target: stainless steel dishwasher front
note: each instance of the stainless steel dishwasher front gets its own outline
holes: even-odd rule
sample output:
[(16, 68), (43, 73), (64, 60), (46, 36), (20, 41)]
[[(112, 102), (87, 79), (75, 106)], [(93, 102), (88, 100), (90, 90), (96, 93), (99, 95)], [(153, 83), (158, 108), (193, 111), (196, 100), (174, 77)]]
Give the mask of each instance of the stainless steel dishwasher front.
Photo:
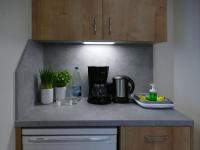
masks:
[(24, 129), (22, 130), (23, 142), (23, 150), (116, 150), (117, 140), (117, 129), (115, 128), (73, 128), (61, 129), (57, 128), (59, 129)]

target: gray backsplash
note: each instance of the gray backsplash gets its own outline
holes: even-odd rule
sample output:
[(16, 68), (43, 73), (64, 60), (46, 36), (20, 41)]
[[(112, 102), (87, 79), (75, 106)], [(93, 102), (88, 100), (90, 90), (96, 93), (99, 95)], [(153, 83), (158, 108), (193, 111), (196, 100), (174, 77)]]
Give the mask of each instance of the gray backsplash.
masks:
[(88, 96), (88, 78), (87, 76), (88, 66), (109, 66), (109, 74), (108, 81), (111, 81), (113, 76), (118, 75), (127, 75), (131, 77), (135, 82), (136, 87), (135, 92), (147, 92), (149, 88), (149, 84), (153, 82), (153, 47), (151, 44), (119, 45), (85, 45), (77, 44), (55, 43), (46, 43), (42, 46), (44, 46), (44, 67), (51, 68), (55, 70), (60, 70), (67, 69), (71, 72), (73, 72), (73, 68), (76, 66), (80, 67), (82, 81), (82, 85), (83, 89), (82, 92), (83, 96)]
[(16, 119), (24, 113), (26, 109), (28, 109), (36, 104), (39, 100), (40, 99), (39, 94), (39, 87), (37, 77), (37, 75), (40, 69), (43, 68), (43, 47), (40, 43), (29, 40), (20, 59), (20, 60), (16, 69), (15, 76), (15, 100), (16, 98), (15, 107), (16, 105), (15, 115)]
[(51, 68), (56, 70), (60, 70), (67, 69), (71, 72), (73, 72), (73, 68), (76, 66), (80, 67), (82, 80), (83, 92), (83, 96), (88, 96), (88, 78), (87, 76), (88, 66), (106, 66), (106, 65), (110, 67), (108, 81), (111, 81), (113, 76), (118, 75), (124, 74), (129, 76), (135, 81), (136, 87), (135, 92), (147, 92), (149, 88), (149, 84), (153, 82), (153, 46), (149, 44), (141, 45), (142, 44), (130, 45), (84, 45), (78, 44), (56, 43), (42, 43), (30, 40), (29, 40), (25, 48), (15, 72), (15, 86), (16, 108), (16, 119), (20, 119), (26, 111), (40, 102), (40, 98), (39, 87), (37, 76), (40, 69), (45, 68)]

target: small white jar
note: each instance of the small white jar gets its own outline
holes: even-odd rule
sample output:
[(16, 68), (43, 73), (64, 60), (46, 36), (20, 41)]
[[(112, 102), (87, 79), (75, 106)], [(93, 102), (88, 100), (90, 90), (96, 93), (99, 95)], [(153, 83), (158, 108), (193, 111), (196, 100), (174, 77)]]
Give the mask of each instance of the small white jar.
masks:
[(64, 100), (66, 97), (66, 87), (55, 87), (55, 97), (56, 101)]
[(49, 104), (53, 103), (53, 88), (51, 89), (41, 89), (41, 103), (44, 104)]

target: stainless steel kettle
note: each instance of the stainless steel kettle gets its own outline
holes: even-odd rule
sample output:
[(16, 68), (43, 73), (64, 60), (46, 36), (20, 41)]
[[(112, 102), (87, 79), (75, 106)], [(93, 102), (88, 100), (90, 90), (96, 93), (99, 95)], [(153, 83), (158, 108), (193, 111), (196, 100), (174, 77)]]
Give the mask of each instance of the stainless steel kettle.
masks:
[(120, 75), (113, 77), (113, 89), (112, 93), (113, 97), (113, 101), (119, 103), (128, 103), (129, 101), (129, 95), (132, 94), (135, 88), (135, 84), (133, 80), (129, 77), (124, 75)]

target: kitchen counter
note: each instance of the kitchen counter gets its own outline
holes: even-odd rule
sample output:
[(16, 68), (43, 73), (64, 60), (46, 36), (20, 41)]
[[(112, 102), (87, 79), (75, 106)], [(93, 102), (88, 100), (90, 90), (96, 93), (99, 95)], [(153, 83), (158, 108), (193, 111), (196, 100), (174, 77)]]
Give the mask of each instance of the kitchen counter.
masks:
[(83, 98), (79, 104), (72, 106), (57, 106), (56, 104), (35, 106), (27, 109), (23, 116), (17, 116), (17, 120), (15, 122), (15, 127), (87, 127), (92, 126), (96, 127), (105, 126), (111, 127), (109, 126), (193, 126), (193, 121), (177, 111), (172, 109), (145, 109), (133, 103), (131, 104), (119, 104), (99, 105), (95, 105), (87, 103), (87, 98)]

